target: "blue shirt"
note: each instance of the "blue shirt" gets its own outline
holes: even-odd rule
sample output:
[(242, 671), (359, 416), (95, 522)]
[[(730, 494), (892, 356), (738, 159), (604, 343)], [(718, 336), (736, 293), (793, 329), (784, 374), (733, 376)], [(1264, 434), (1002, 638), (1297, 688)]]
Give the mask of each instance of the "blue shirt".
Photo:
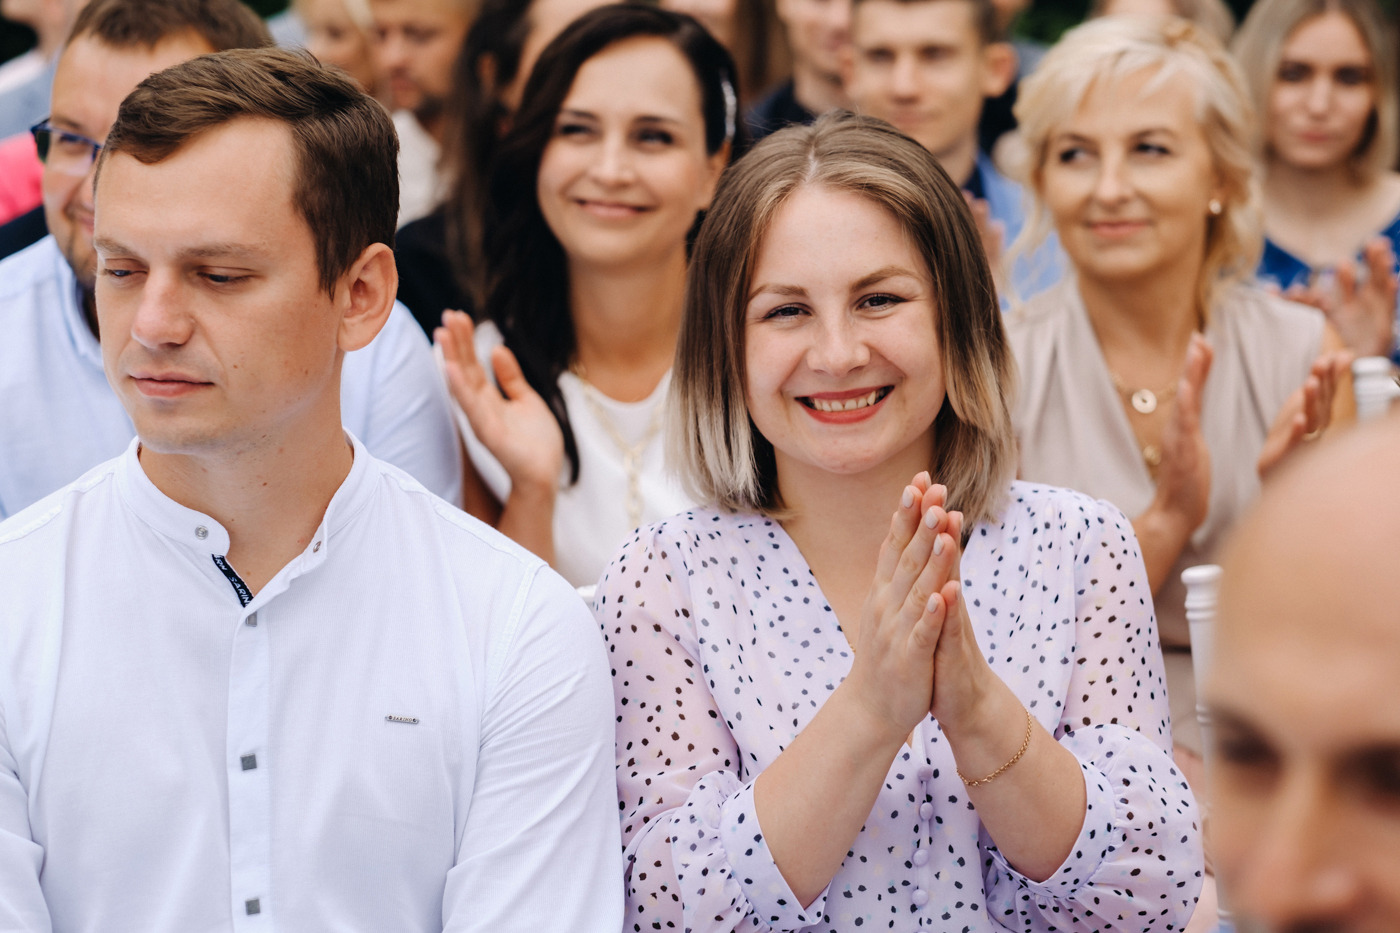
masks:
[[(0, 444), (0, 520), (76, 479), (94, 466), (122, 454), (135, 434), (134, 426), (106, 379), (99, 344), (84, 319), (77, 280), (52, 236), (0, 262)], [(406, 471), (438, 496), (459, 503), (461, 476), (460, 450), (445, 389), (425, 337), (407, 310), (396, 305), (382, 331), (367, 348), (346, 355), (342, 371), (342, 416), (344, 424), (376, 456)]]
[[(1256, 274), (1261, 281), (1276, 285), (1283, 291), (1297, 284), (1307, 286), (1313, 283), (1314, 274), (1331, 271), (1327, 267), (1315, 269), (1266, 237), (1263, 254)], [(1393, 250), (1400, 250), (1400, 214), (1378, 233), (1390, 240)], [(1396, 315), (1396, 333), (1400, 335), (1400, 304), (1398, 304)], [(1400, 254), (1392, 271), (1400, 276)], [(1400, 363), (1400, 346), (1397, 347), (1391, 356)]]
[[(1010, 248), (1025, 226), (1025, 199), (1021, 186), (1001, 174), (986, 155), (979, 152), (973, 176), (964, 189), (987, 202), (991, 217), (1002, 225), (1004, 231), (1003, 248)], [(1062, 278), (1066, 267), (1065, 258), (1053, 231), (1039, 247), (1017, 257), (1010, 272), (1011, 286), (1019, 300), (1025, 300), (1050, 287)]]

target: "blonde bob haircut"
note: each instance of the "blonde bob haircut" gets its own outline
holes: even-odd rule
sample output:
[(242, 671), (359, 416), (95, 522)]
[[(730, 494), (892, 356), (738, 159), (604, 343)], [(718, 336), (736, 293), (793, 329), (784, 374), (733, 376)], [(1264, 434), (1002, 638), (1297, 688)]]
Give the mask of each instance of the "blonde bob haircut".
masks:
[[(1397, 156), (1397, 136), (1400, 126), (1393, 30), (1374, 0), (1258, 0), (1243, 22), (1232, 47), (1249, 84), (1258, 113), (1265, 116), (1269, 111), (1269, 99), (1279, 71), (1284, 45), (1295, 30), (1309, 20), (1330, 12), (1340, 12), (1352, 22), (1366, 47), (1371, 63), (1371, 85), (1376, 101), (1361, 140), (1350, 157), (1349, 166), (1356, 180), (1368, 181), (1393, 167)], [(1266, 132), (1261, 131), (1257, 150), (1266, 158), (1271, 156)]]
[(1068, 32), (1046, 55), (1033, 75), (1022, 81), (1015, 112), (1026, 147), (1027, 185), (1035, 196), (1028, 223), (1014, 248), (1020, 252), (1043, 240), (1052, 223), (1044, 202), (1044, 170), (1057, 129), (1067, 122), (1096, 86), (1115, 84), (1143, 70), (1156, 72), (1142, 90), (1146, 96), (1169, 84), (1185, 81), (1195, 90), (1197, 119), (1211, 154), (1215, 179), (1222, 192), (1220, 214), (1213, 215), (1201, 204), (1202, 223), (1206, 225), (1205, 252), (1196, 283), (1198, 307), (1203, 323), (1208, 321), (1213, 297), (1224, 283), (1247, 280), (1254, 274), (1263, 246), (1260, 188), (1253, 146), (1255, 117), (1242, 74), (1222, 44), (1194, 23), (1175, 17), (1108, 17), (1090, 21)]
[(930, 475), (948, 488), (949, 508), (963, 511), (968, 529), (996, 514), (1014, 476), (1016, 452), (1009, 408), (1015, 373), (988, 262), (963, 194), (922, 146), (877, 119), (844, 113), (825, 116), (810, 126), (793, 126), (769, 136), (725, 174), (697, 238), (687, 278), (685, 305), (670, 396), (668, 452), (694, 499), (731, 510), (783, 515), (785, 507), (778, 490), (774, 449), (750, 419), (746, 402), (746, 314), (756, 258), (776, 211), (799, 188), (815, 186), (858, 194), (888, 210), (927, 264), (937, 308), (935, 324), (947, 394), (930, 427), (936, 440)]

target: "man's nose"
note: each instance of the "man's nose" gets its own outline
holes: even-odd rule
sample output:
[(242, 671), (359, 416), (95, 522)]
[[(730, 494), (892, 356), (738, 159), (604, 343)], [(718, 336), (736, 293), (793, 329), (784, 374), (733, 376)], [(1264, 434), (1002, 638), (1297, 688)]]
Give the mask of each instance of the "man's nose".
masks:
[(173, 275), (149, 272), (140, 292), (136, 312), (132, 319), (131, 330), (132, 337), (148, 349), (161, 349), (184, 344), (189, 338), (193, 329), (193, 321), (182, 299), (182, 289)]

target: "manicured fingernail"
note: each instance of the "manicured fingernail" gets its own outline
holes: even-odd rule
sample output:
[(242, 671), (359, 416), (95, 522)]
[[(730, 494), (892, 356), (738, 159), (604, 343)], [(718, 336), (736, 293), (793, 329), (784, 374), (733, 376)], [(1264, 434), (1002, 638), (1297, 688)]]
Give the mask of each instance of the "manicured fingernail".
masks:
[(933, 547), (933, 552), (935, 556), (941, 555), (943, 548), (943, 536), (939, 535), (935, 540)]
[(938, 521), (938, 515), (932, 507), (924, 514), (924, 522), (927, 527), (932, 528), (937, 527)]
[(905, 509), (912, 507), (914, 500), (914, 494), (911, 488), (906, 487), (902, 495), (901, 502), (902, 507)]
[(926, 611), (932, 613), (936, 611), (941, 600), (939, 593), (934, 593), (929, 598), (926, 604)]
[(916, 476), (916, 480), (922, 479), (926, 484), (931, 482), (931, 478), (930, 474), (926, 471), (922, 471)]

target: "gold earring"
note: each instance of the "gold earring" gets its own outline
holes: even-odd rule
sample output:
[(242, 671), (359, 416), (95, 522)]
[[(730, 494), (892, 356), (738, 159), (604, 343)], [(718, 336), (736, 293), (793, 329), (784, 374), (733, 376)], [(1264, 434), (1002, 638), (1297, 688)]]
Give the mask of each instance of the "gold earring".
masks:
[(1208, 202), (1208, 209), (1210, 214), (1214, 216), (1219, 216), (1223, 213), (1224, 207), (1220, 200), (1213, 198)]

